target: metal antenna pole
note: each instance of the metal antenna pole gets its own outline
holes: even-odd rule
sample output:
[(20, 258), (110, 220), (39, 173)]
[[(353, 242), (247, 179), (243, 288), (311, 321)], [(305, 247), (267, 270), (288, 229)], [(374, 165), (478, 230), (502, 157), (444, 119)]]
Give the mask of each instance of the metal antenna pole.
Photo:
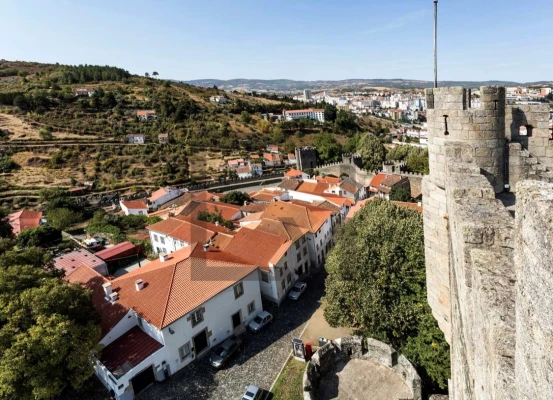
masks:
[(434, 88), (438, 88), (437, 67), (437, 18), (438, 4), (438, 0), (434, 0)]

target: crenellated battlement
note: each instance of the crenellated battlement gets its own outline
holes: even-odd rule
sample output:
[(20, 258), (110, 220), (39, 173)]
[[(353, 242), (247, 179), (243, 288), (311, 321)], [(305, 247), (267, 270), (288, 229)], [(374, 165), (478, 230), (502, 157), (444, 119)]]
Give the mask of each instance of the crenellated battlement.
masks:
[[(470, 107), (470, 90), (462, 88), (427, 89), (430, 172), (422, 181), (428, 302), (451, 348), (451, 369), (450, 400), (477, 399), (528, 399), (547, 398), (553, 383), (553, 376), (547, 372), (553, 364), (553, 319), (550, 312), (553, 307), (553, 222), (553, 185), (538, 180), (553, 181), (553, 173), (547, 170), (553, 160), (552, 142), (547, 135), (548, 110), (543, 106), (505, 106), (505, 89), (500, 87), (481, 87), (479, 108)], [(503, 192), (505, 188), (516, 189), (516, 194)]]

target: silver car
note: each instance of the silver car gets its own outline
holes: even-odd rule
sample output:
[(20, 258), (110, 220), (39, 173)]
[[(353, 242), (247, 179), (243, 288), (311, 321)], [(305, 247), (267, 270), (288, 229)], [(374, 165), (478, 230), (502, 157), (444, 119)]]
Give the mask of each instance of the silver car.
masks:
[(248, 386), (242, 398), (242, 400), (260, 400), (262, 396), (263, 390), (255, 386), (251, 385), (249, 386)]
[(271, 314), (265, 311), (262, 311), (255, 317), (253, 319), (248, 325), (248, 327), (252, 332), (256, 333), (258, 332), (268, 324), (272, 321), (273, 317)]
[(293, 300), (298, 300), (299, 298), (303, 293), (306, 289), (307, 285), (305, 282), (297, 281), (293, 286), (289, 293), (288, 294), (288, 298), (289, 298)]

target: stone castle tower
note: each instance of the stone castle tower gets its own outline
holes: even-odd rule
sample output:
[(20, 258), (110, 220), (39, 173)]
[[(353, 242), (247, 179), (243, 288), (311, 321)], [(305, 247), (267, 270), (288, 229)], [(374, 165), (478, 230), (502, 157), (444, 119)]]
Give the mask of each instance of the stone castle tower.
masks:
[(471, 90), (462, 88), (443, 88), (426, 90), (430, 173), (422, 183), (428, 295), (429, 304), (451, 348), (452, 373), (450, 385), (450, 399), (547, 399), (553, 391), (553, 260), (553, 185), (546, 182), (553, 182), (553, 146), (548, 127), (549, 110), (547, 105), (531, 106), (506, 106), (504, 87), (481, 87), (480, 92), (480, 107), (471, 108)]

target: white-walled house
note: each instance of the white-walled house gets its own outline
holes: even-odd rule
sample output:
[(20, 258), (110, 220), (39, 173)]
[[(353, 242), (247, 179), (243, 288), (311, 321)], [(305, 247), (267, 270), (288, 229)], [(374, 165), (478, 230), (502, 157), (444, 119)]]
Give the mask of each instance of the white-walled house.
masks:
[(174, 199), (184, 193), (183, 190), (174, 187), (166, 186), (168, 187), (163, 187), (153, 192), (149, 198), (150, 207), (154, 209)]
[(129, 134), (125, 137), (127, 138), (127, 143), (134, 144), (144, 144), (145, 142), (145, 135), (143, 134)]
[(218, 251), (206, 251), (198, 244), (177, 251), (165, 259), (152, 262), (146, 266), (110, 281), (102, 277), (85, 265), (67, 279), (72, 282), (79, 282), (93, 291), (93, 301), (102, 318), (102, 339), (100, 344), (104, 346), (100, 357), (96, 359), (94, 368), (99, 379), (117, 400), (129, 400), (152, 383), (166, 379), (223, 341), (234, 333), (241, 332), (244, 328), (262, 308), (258, 268), (232, 255)]
[(263, 174), (262, 166), (263, 165), (254, 163), (248, 162), (248, 165), (241, 167), (235, 169), (236, 172), (239, 178), (243, 179), (258, 176), (262, 176)]
[[(203, 244), (207, 243), (216, 236), (218, 230), (222, 234), (228, 233), (228, 229), (200, 221), (185, 220), (185, 217), (171, 217), (146, 227), (149, 232), (151, 245), (154, 253), (162, 253), (169, 254), (197, 242)], [(208, 225), (211, 229), (204, 227)]]
[(309, 175), (305, 173), (302, 171), (295, 169), (291, 169), (283, 176), (287, 179), (300, 179), (304, 180), (309, 179)]
[(125, 200), (127, 201), (120, 200), (120, 206), (122, 210), (126, 216), (131, 215), (148, 215), (148, 207), (145, 202), (137, 200)]

